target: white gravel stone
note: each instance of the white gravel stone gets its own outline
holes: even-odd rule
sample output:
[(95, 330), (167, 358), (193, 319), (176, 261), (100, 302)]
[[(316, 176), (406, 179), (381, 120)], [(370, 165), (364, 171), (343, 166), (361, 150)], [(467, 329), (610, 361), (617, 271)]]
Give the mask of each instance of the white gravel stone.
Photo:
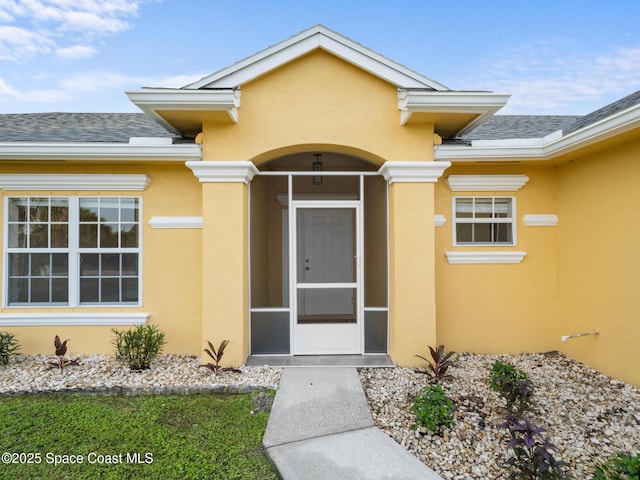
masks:
[(405, 368), (379, 369), (361, 369), (360, 374), (376, 425), (444, 478), (462, 478), (466, 480), (503, 479), (509, 475), (501, 465), (509, 455), (504, 438), (505, 431), (499, 428), (504, 412), (504, 404), (498, 395), (489, 388), (488, 376), (492, 363), (498, 359), (512, 363), (529, 375), (534, 384), (534, 410), (528, 414), (535, 426), (546, 427), (546, 434), (558, 448), (555, 457), (568, 463), (575, 478), (589, 479), (597, 465), (619, 451), (634, 454), (640, 453), (640, 389), (603, 375), (556, 352), (540, 354), (500, 355), (460, 354), (455, 364), (449, 371), (453, 378), (442, 382), (443, 389), (456, 405), (455, 426), (444, 430), (438, 435), (429, 434), (423, 435), (414, 431), (415, 417), (411, 410), (413, 398), (427, 383), (427, 377)]
[(180, 355), (159, 355), (152, 363), (150, 369), (138, 372), (132, 371), (122, 362), (109, 355), (84, 355), (68, 358), (77, 359), (80, 365), (65, 367), (63, 371), (57, 368), (50, 369), (49, 363), (55, 360), (55, 356), (37, 355), (15, 355), (8, 366), (0, 366), (0, 394), (13, 394), (73, 391), (92, 391), (100, 393), (144, 394), (149, 393), (188, 393), (211, 392), (230, 393), (247, 392), (258, 389), (277, 389), (282, 369), (267, 367), (242, 367), (241, 373), (223, 372), (216, 376), (210, 369), (198, 367), (201, 363), (199, 357)]

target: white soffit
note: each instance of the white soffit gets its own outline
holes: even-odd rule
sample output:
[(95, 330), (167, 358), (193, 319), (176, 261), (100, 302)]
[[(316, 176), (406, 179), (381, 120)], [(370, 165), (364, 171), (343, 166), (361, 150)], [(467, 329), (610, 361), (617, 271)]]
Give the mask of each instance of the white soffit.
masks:
[(0, 174), (0, 189), (5, 190), (30, 191), (65, 191), (69, 190), (90, 191), (141, 191), (146, 189), (150, 182), (150, 178), (143, 174)]
[(11, 160), (20, 161), (24, 160), (45, 161), (115, 161), (119, 162), (142, 161), (151, 161), (156, 162), (197, 160), (201, 158), (201, 146), (193, 144), (159, 145), (119, 143), (91, 143), (53, 142), (49, 143), (23, 142), (0, 142), (0, 160)]
[(436, 90), (449, 90), (445, 86), (381, 55), (352, 40), (337, 33), (321, 25), (316, 25), (285, 40), (184, 87), (184, 89), (217, 88), (235, 88), (291, 61), (319, 48), (329, 52), (358, 67), (401, 88), (426, 88)]
[(518, 175), (449, 175), (446, 180), (451, 191), (516, 191), (523, 187), (530, 178), (525, 175), (516, 174)]
[(437, 182), (444, 172), (451, 164), (450, 162), (420, 161), (387, 161), (382, 165), (378, 171), (385, 179), (390, 184), (401, 182), (407, 183), (410, 182), (428, 182), (433, 183)]
[(414, 113), (441, 113), (474, 114), (480, 115), (475, 119), (457, 134), (462, 135), (504, 106), (511, 95), (497, 94), (491, 92), (455, 91), (437, 92), (421, 90), (406, 90), (398, 93), (398, 107), (401, 111), (401, 124), (405, 125)]

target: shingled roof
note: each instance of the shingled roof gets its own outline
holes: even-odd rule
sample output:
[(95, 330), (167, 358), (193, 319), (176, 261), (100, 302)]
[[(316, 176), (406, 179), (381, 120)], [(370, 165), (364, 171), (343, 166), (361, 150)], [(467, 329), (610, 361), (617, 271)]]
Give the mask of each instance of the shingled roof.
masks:
[[(143, 113), (31, 113), (27, 114), (0, 114), (0, 141), (5, 142), (128, 142), (130, 137), (175, 137)], [(178, 136), (173, 143), (181, 140)]]

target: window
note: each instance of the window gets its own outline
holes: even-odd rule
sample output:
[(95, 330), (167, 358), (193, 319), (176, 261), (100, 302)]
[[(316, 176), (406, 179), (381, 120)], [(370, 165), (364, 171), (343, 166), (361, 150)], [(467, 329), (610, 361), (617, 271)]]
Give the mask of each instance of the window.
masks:
[(140, 238), (140, 198), (127, 197), (12, 197), (7, 199), (6, 229), (7, 279), (6, 303), (10, 306), (51, 306), (108, 305), (139, 304)]
[(454, 245), (515, 245), (515, 199), (511, 197), (457, 197), (453, 198), (454, 206), (454, 218), (453, 241)]

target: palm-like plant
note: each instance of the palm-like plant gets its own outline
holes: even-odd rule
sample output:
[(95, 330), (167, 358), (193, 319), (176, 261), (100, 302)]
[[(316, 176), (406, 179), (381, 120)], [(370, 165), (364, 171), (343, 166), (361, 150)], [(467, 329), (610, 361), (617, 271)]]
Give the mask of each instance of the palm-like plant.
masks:
[(450, 366), (452, 366), (454, 361), (453, 356), (455, 352), (445, 352), (445, 345), (438, 345), (435, 349), (429, 345), (429, 348), (432, 361), (420, 355), (414, 355), (417, 357), (427, 362), (427, 370), (414, 370), (418, 373), (423, 373), (429, 375), (431, 383), (438, 383), (442, 380), (451, 376), (447, 372)]
[(215, 347), (209, 340), (208, 342), (209, 348), (203, 350), (213, 359), (214, 363), (209, 363), (199, 366), (212, 370), (216, 376), (219, 375), (220, 372), (229, 371), (237, 373), (241, 373), (241, 370), (231, 367), (222, 367), (221, 362), (224, 352), (226, 348), (229, 343), (229, 340), (223, 340), (216, 351)]

